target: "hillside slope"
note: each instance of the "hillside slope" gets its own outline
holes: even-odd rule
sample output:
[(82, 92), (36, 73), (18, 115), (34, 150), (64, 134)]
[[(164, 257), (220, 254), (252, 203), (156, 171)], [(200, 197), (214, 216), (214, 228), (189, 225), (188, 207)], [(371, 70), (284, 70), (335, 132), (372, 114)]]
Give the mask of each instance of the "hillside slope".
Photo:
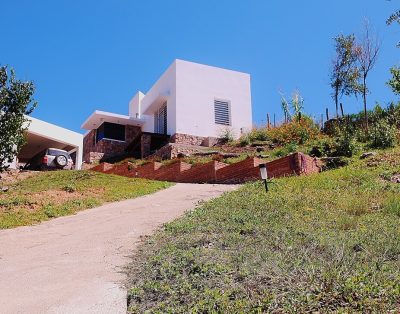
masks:
[(343, 168), (307, 177), (294, 177), (275, 180), (270, 193), (266, 194), (260, 182), (248, 184), (239, 190), (202, 205), (196, 210), (168, 225), (146, 241), (135, 256), (129, 268), (129, 303), (131, 313), (147, 311), (154, 313), (257, 313), (268, 312), (276, 313), (331, 312), (375, 312), (380, 313), (399, 310), (400, 304), (400, 184), (389, 181), (392, 176), (400, 172), (400, 149), (396, 148), (363, 161), (354, 158), (352, 165)]

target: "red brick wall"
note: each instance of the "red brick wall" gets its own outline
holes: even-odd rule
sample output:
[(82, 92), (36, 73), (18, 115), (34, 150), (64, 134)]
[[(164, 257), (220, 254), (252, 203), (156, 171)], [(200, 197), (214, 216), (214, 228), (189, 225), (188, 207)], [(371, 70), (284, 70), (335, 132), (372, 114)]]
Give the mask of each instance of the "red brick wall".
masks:
[(151, 162), (140, 166), (139, 166), (135, 169), (135, 173), (137, 173), (137, 177), (150, 179), (154, 179), (155, 175), (156, 172), (161, 168), (162, 164), (158, 162)]
[[(92, 168), (96, 171), (130, 177), (135, 177), (174, 182), (199, 183), (243, 183), (249, 181), (260, 180), (260, 174), (259, 165), (265, 161), (257, 158), (247, 158), (247, 159), (237, 163), (229, 165), (216, 161), (212, 161), (205, 164), (200, 164), (193, 166), (185, 162), (179, 161), (164, 166), (160, 163), (156, 162), (152, 162), (136, 167), (129, 163), (114, 165), (104, 163)], [(316, 159), (301, 153), (296, 153), (289, 156), (267, 163), (268, 178), (295, 175), (302, 175), (320, 172)]]
[(216, 178), (218, 183), (239, 183), (256, 180), (260, 178), (259, 164), (264, 163), (261, 159), (255, 158), (248, 158), (240, 162), (235, 163), (217, 170), (216, 173)]
[(227, 164), (220, 162), (216, 161), (212, 161), (204, 164), (198, 164), (194, 166), (190, 169), (181, 173), (178, 179), (179, 182), (190, 183), (216, 183), (216, 172), (217, 170), (227, 166)]
[(155, 174), (154, 179), (159, 180), (165, 181), (178, 182), (179, 177), (183, 171), (189, 170), (191, 168), (191, 164), (179, 161), (168, 165), (163, 166), (156, 171)]
[[(125, 129), (125, 142), (103, 139), (96, 143), (95, 142), (95, 138), (96, 130), (92, 130), (84, 137), (83, 142), (83, 161), (90, 163), (94, 161), (94, 158), (102, 159), (102, 156), (109, 157), (124, 153), (125, 149), (129, 144), (141, 131), (141, 127), (127, 125)], [(92, 157), (90, 153), (100, 153), (98, 154), (92, 154)]]
[(320, 169), (317, 164), (317, 160), (316, 159), (301, 153), (296, 153), (267, 163), (267, 170), (269, 178), (286, 176), (295, 175), (318, 173)]

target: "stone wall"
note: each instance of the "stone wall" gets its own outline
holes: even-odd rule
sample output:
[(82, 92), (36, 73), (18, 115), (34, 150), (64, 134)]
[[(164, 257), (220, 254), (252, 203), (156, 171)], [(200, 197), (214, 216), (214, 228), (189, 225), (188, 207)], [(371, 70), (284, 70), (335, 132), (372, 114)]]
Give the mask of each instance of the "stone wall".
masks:
[(111, 157), (116, 156), (125, 152), (125, 150), (131, 141), (141, 132), (141, 128), (136, 126), (131, 126), (127, 125), (125, 129), (125, 141), (120, 141), (105, 139), (100, 140), (96, 144), (95, 138), (96, 134), (96, 130), (92, 130), (84, 137), (83, 142), (83, 162), (90, 163), (101, 160), (103, 158), (107, 158)]
[(153, 157), (157, 157), (164, 160), (167, 159), (171, 159), (180, 157), (184, 157), (194, 155), (192, 154), (203, 152), (207, 150), (207, 148), (205, 147), (189, 145), (173, 143), (169, 143), (158, 150), (151, 156)]
[(207, 137), (203, 137), (191, 135), (186, 134), (176, 133), (171, 138), (170, 142), (173, 143), (183, 144), (190, 145), (201, 146), (206, 138)]
[(144, 158), (150, 155), (151, 153), (151, 135), (149, 134), (144, 133), (141, 137), (141, 158)]

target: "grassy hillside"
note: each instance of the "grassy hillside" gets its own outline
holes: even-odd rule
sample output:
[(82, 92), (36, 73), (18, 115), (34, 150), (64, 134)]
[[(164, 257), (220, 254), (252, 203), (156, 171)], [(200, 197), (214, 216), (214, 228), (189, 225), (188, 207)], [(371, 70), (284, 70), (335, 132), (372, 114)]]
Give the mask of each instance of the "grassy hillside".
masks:
[(308, 177), (295, 177), (276, 180), (270, 193), (266, 194), (261, 182), (248, 184), (239, 190), (202, 205), (193, 212), (167, 225), (143, 244), (137, 253), (129, 269), (129, 300), (131, 313), (147, 311), (151, 313), (280, 313), (328, 312), (347, 313), (379, 313), (396, 312), (400, 306), (400, 184), (390, 182), (390, 178), (400, 171), (400, 149), (385, 151), (374, 157), (363, 161), (355, 159), (350, 166)]
[(109, 175), (88, 171), (54, 171), (50, 172), (44, 172), (9, 185), (9, 192), (0, 192), (0, 229), (32, 224), (52, 218), (72, 214), (78, 211), (97, 206), (107, 202), (115, 201), (145, 195), (170, 186), (170, 183), (152, 181), (141, 179), (132, 179), (124, 177)]

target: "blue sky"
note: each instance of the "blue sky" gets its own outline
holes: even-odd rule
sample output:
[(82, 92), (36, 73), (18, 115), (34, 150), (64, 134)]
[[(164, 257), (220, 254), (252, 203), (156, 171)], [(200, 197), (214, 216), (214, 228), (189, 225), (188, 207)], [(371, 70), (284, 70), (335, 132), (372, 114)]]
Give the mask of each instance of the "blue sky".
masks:
[[(110, 0), (106, 1), (36, 0), (0, 0), (2, 27), (0, 31), (0, 64), (14, 67), (19, 78), (33, 80), (37, 87), (36, 98), (40, 104), (32, 116), (81, 132), (80, 125), (95, 109), (127, 114), (129, 99), (139, 90), (146, 92), (173, 60), (178, 58), (250, 73), (252, 77), (253, 121), (257, 123), (264, 123), (267, 112), (281, 117), (279, 90), (289, 96), (297, 88), (305, 98), (305, 111), (319, 116), (328, 106), (333, 114), (334, 105), (330, 96), (329, 77), (330, 61), (333, 55), (333, 37), (340, 33), (360, 33), (364, 18), (368, 18), (378, 33), (382, 42), (380, 58), (369, 80), (370, 89), (369, 106), (373, 106), (376, 101), (383, 103), (397, 99), (385, 84), (389, 77), (389, 67), (399, 63), (400, 49), (395, 47), (400, 38), (400, 26), (387, 27), (384, 20), (400, 6), (398, 0), (338, 0), (332, 1), (310, 0), (233, 0)], [(346, 111), (358, 111), (362, 109), (361, 99), (343, 99)]]

